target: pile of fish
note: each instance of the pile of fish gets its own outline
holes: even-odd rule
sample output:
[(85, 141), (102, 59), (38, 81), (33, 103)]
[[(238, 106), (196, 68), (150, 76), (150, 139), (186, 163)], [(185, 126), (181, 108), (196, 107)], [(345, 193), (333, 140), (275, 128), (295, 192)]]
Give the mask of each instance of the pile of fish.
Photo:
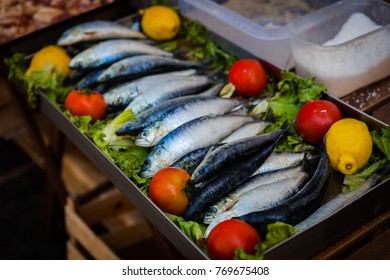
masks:
[(223, 98), (219, 95), (224, 83), (214, 81), (204, 74), (205, 63), (189, 61), (174, 57), (174, 54), (163, 50), (146, 39), (142, 33), (112, 22), (96, 21), (78, 25), (64, 32), (58, 42), (60, 46), (88, 45), (73, 57), (69, 65), (73, 71), (72, 78), (78, 88), (94, 88), (102, 92), (110, 112), (133, 111), (135, 118), (121, 126), (115, 133), (119, 136), (129, 135), (135, 137), (135, 144), (150, 148), (150, 153), (141, 167), (140, 176), (148, 179), (165, 167), (174, 166), (188, 170), (196, 191), (183, 217), (188, 220), (202, 220), (204, 224), (209, 224), (206, 236), (215, 225), (224, 220), (234, 218), (243, 220), (255, 225), (278, 220), (297, 224), (319, 207), (329, 174), (326, 151), (322, 151), (317, 167), (313, 174), (309, 174), (305, 164), (307, 158), (305, 153), (274, 153), (275, 146), (287, 135), (290, 126), (268, 133), (262, 133), (271, 123), (249, 116), (248, 111), (252, 104), (249, 100), (241, 98)]

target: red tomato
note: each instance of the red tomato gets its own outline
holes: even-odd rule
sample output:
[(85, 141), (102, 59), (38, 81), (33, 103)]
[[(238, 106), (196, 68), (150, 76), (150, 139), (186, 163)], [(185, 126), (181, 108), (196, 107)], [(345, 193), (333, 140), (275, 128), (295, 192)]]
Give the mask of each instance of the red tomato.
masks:
[(296, 120), (296, 127), (297, 131), (304, 141), (310, 144), (315, 145), (322, 143), (324, 136), (333, 123), (334, 123), (342, 118), (342, 114), (338, 107), (333, 103), (329, 101), (323, 100), (314, 100), (308, 102), (302, 106), (297, 115)]
[(236, 248), (241, 248), (248, 254), (255, 254), (256, 250), (255, 249), (256, 244), (260, 243), (261, 241), (260, 235), (258, 233), (251, 225), (245, 222), (238, 220), (232, 219), (230, 220), (226, 220), (220, 223), (215, 227), (211, 231), (207, 239), (207, 244), (206, 244), (208, 253), (215, 259), (233, 259)]
[(185, 191), (186, 185), (191, 176), (184, 170), (179, 168), (173, 167), (169, 167), (161, 170), (156, 173), (153, 177), (150, 183), (149, 190), (149, 196), (154, 203), (163, 211), (172, 214), (176, 215), (180, 215), (184, 213), (187, 208), (189, 202), (188, 197)]
[(104, 97), (98, 92), (93, 90), (85, 89), (76, 89), (71, 91), (66, 98), (65, 103), (65, 108), (70, 111), (73, 115), (78, 116), (88, 116), (88, 115), (92, 117), (92, 123), (99, 119), (101, 119), (105, 116), (107, 107)]
[(235, 86), (235, 92), (243, 96), (256, 96), (263, 92), (266, 86), (267, 82), (267, 75), (265, 70), (258, 60), (252, 59), (242, 59), (235, 62), (230, 69), (228, 75), (228, 81)]

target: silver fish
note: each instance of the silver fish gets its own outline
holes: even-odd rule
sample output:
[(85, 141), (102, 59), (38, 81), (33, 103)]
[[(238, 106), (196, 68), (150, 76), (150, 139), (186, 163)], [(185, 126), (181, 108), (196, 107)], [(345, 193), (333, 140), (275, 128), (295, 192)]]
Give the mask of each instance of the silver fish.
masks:
[[(127, 105), (137, 96), (142, 93), (147, 89), (151, 87), (156, 84), (159, 84), (163, 82), (168, 82), (174, 79), (177, 79), (181, 77), (194, 75), (197, 71), (193, 69), (183, 70), (151, 75), (140, 78), (136, 80), (131, 80), (120, 84), (114, 87), (103, 93), (104, 98), (106, 102), (107, 106), (116, 107), (123, 107)], [(101, 71), (99, 75), (102, 73)]]
[(305, 156), (305, 153), (303, 152), (294, 153), (290, 152), (273, 152), (270, 156), (263, 164), (259, 169), (255, 171), (254, 175), (262, 173), (290, 167), (300, 163), (304, 160)]
[(57, 41), (57, 44), (61, 46), (67, 46), (72, 45), (78, 43), (90, 41), (112, 39), (117, 39), (121, 38), (126, 39), (144, 39), (147, 37), (142, 33), (117, 23), (109, 21), (95, 20), (96, 21), (87, 22), (74, 26), (66, 30)]
[(155, 173), (161, 169), (169, 166), (178, 159), (184, 155), (196, 149), (214, 144), (245, 123), (253, 121), (253, 118), (248, 116), (232, 115), (224, 115), (220, 116), (212, 115), (208, 115), (190, 121), (180, 126), (165, 136), (152, 150), (141, 167), (140, 176), (146, 178), (152, 177)]
[(184, 96), (193, 94), (198, 93), (211, 85), (211, 81), (205, 76), (193, 75), (195, 76), (183, 77), (180, 79), (173, 80), (169, 83), (165, 83), (157, 84), (151, 87), (147, 90), (141, 95), (139, 95), (133, 100), (129, 103), (125, 110), (132, 110), (135, 115), (139, 114), (143, 111), (156, 106), (161, 103), (167, 100), (175, 98), (180, 96)]
[(247, 180), (236, 188), (231, 192), (224, 196), (216, 202), (206, 210), (202, 221), (206, 224), (210, 224), (214, 219), (217, 216), (221, 213), (231, 208), (240, 198), (240, 196), (247, 192), (264, 185), (273, 183), (278, 182), (285, 179), (294, 177), (297, 173), (304, 172), (302, 165), (299, 165), (294, 167), (263, 173), (252, 176)]
[(192, 174), (196, 167), (202, 160), (209, 151), (212, 150), (222, 144), (216, 144), (214, 145), (208, 146), (197, 149), (192, 151), (181, 157), (172, 164), (171, 167), (177, 167), (185, 170), (190, 174)]
[(80, 69), (97, 68), (108, 65), (127, 57), (131, 56), (148, 54), (169, 57), (173, 56), (173, 54), (169, 52), (164, 51), (158, 48), (138, 41), (132, 40), (119, 39), (117, 40), (110, 40), (99, 43), (81, 52), (72, 58), (68, 66), (72, 69)]
[(267, 127), (271, 124), (270, 122), (262, 121), (254, 121), (256, 122), (249, 123), (244, 125), (233, 132), (228, 136), (220, 141), (223, 143), (227, 143), (248, 137), (254, 136), (260, 133)]
[(206, 99), (209, 97), (214, 97), (218, 95), (224, 84), (220, 83), (221, 84), (214, 85), (210, 88), (203, 92), (192, 95), (179, 97), (168, 100), (154, 107), (148, 109), (135, 116), (135, 118), (130, 121), (126, 123), (117, 130), (116, 135), (137, 135), (144, 128), (149, 125), (156, 120), (161, 116), (166, 113), (195, 99)]
[(196, 184), (208, 180), (226, 167), (249, 157), (249, 155), (257, 151), (264, 150), (264, 148), (275, 143), (276, 139), (280, 138), (283, 130), (280, 130), (241, 139), (222, 145), (205, 156), (205, 157), (195, 170), (191, 176), (191, 181)]
[(79, 89), (87, 88), (91, 88), (97, 84), (97, 79), (101, 74), (104, 70), (102, 69), (98, 69), (94, 71), (87, 74), (80, 80), (76, 83), (75, 87)]
[(135, 56), (129, 57), (119, 60), (111, 65), (98, 77), (97, 82), (104, 83), (110, 81), (114, 79), (121, 79), (126, 78), (130, 79), (135, 78), (153, 73), (153, 71), (164, 69), (176, 70), (179, 69), (186, 69), (200, 66), (200, 62), (195, 62), (183, 60), (176, 59), (171, 57), (166, 57), (158, 55), (139, 55)]
[(304, 172), (301, 172), (290, 178), (285, 179), (272, 183), (263, 185), (253, 189), (241, 195), (236, 203), (228, 210), (216, 216), (207, 228), (204, 235), (206, 239), (213, 228), (222, 221), (247, 214), (255, 211), (259, 211), (273, 207), (281, 204), (298, 192), (308, 178), (308, 174)]
[(135, 142), (136, 145), (146, 147), (150, 147), (155, 145), (167, 134), (179, 126), (187, 122), (196, 118), (210, 114), (222, 115), (231, 111), (235, 107), (243, 102), (236, 99), (231, 99), (216, 97), (214, 98), (194, 100), (185, 104), (182, 106), (178, 107), (162, 116), (157, 120), (142, 130), (140, 134), (136, 137)]

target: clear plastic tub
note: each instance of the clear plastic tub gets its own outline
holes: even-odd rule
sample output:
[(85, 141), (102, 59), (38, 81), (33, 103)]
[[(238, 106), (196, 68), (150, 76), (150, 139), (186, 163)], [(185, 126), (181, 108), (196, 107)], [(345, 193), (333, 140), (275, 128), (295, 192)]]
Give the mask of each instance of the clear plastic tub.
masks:
[[(361, 0), (357, 1), (342, 1), (296, 19), (288, 24), (293, 56), (297, 73), (302, 77), (313, 76), (327, 88), (329, 93), (340, 98), (356, 90), (390, 75), (390, 6), (387, 2), (377, 1)], [(360, 13), (369, 18), (377, 25), (381, 25), (382, 27), (336, 45), (324, 46), (323, 44), (337, 35), (346, 23), (355, 13)], [(355, 25), (351, 31), (358, 31), (362, 26)]]
[[(335, 2), (335, 0), (304, 0), (282, 1), (283, 0), (266, 1), (258, 0), (254, 1), (244, 0), (179, 0), (179, 4), (181, 13), (189, 17), (200, 21), (210, 30), (216, 34), (244, 49), (255, 56), (261, 58), (269, 63), (282, 69), (290, 69), (294, 67), (291, 55), (291, 50), (287, 25), (290, 19), (318, 9)], [(253, 11), (251, 11), (249, 5), (253, 5)]]

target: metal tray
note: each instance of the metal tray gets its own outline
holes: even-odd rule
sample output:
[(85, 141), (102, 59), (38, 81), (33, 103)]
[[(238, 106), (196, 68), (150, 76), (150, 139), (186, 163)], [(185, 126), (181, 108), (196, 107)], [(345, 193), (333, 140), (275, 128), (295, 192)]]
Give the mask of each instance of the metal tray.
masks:
[[(41, 95), (41, 111), (107, 176), (110, 180), (144, 215), (170, 242), (186, 259), (208, 259), (207, 255), (186, 236), (180, 230), (150, 199), (146, 197), (132, 181), (103, 153), (98, 149), (92, 141), (83, 134), (78, 129), (45, 95)], [(337, 213), (313, 227), (286, 240), (268, 251), (264, 256), (268, 259), (307, 259), (318, 253), (382, 213), (389, 209), (390, 179), (373, 188), (368, 193), (341, 209)], [(370, 116), (360, 112), (349, 105), (328, 95), (327, 98), (340, 107), (344, 115), (357, 118), (366, 122), (370, 127), (377, 128), (385, 127), (384, 123), (378, 121)], [(325, 200), (328, 200), (335, 196), (340, 189), (340, 178), (332, 176)]]
[[(83, 134), (78, 129), (45, 95), (41, 94), (41, 99), (40, 109), (56, 126), (61, 131), (83, 152), (144, 215), (186, 259), (208, 259), (207, 255), (198, 247), (148, 198), (140, 190), (105, 154), (98, 149), (92, 141)], [(372, 189), (362, 197), (347, 205), (335, 214), (317, 225), (286, 240), (268, 251), (265, 255), (266, 259), (308, 259), (331, 245), (345, 236), (389, 209), (390, 185), (390, 179)], [(329, 95), (325, 97), (338, 105), (344, 115), (356, 118), (365, 122), (372, 128), (378, 129), (386, 126), (386, 124), (377, 120), (342, 101)], [(211, 33), (212, 37), (219, 46), (225, 50), (234, 54), (238, 57), (250, 57), (249, 53), (239, 47), (228, 42), (223, 38)], [(329, 200), (340, 192), (341, 178), (334, 171), (324, 200)], [(270, 73), (277, 76), (281, 70), (273, 68)], [(79, 19), (72, 24), (79, 23)], [(72, 25), (69, 21), (68, 26)]]

